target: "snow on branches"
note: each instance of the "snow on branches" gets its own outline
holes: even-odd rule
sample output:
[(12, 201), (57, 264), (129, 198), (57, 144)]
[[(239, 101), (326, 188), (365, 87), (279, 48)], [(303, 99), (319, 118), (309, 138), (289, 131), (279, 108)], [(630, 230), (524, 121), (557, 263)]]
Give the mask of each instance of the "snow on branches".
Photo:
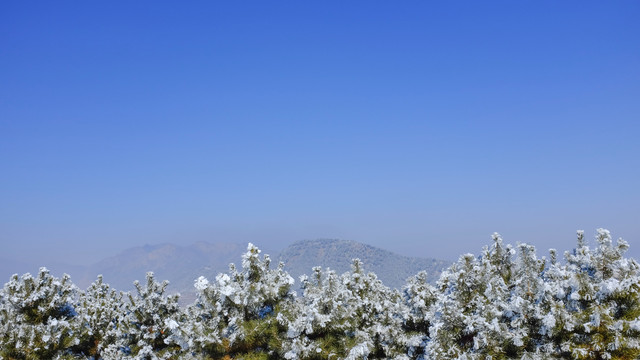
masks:
[(354, 258), (351, 271), (340, 275), (329, 269), (313, 268), (311, 274), (300, 279), (303, 293), (300, 297), (293, 291), (294, 281), (281, 263), (276, 266), (251, 243), (243, 256), (240, 269), (231, 264), (228, 272), (211, 279), (200, 277), (193, 282), (197, 300), (185, 307), (178, 306), (179, 295), (167, 295), (167, 281), (160, 283), (148, 272), (145, 286), (135, 281), (136, 293), (116, 292), (99, 277), (87, 290), (81, 291), (72, 284), (68, 275), (56, 279), (43, 267), (36, 277), (14, 275), (0, 292), (0, 359), (358, 359), (528, 359), (551, 358), (591, 359), (631, 359), (640, 357), (640, 267), (634, 259), (623, 257), (629, 245), (621, 239), (614, 243), (608, 230), (597, 229), (595, 246), (591, 249), (580, 230), (576, 248), (559, 261), (556, 250), (550, 250), (549, 259), (538, 256), (534, 247), (526, 244), (504, 245), (501, 236), (494, 233), (492, 245), (483, 249), (478, 257), (467, 253), (443, 273), (435, 286), (427, 282), (428, 274), (421, 272), (408, 279), (402, 291), (389, 289), (372, 273), (364, 273), (361, 261)]

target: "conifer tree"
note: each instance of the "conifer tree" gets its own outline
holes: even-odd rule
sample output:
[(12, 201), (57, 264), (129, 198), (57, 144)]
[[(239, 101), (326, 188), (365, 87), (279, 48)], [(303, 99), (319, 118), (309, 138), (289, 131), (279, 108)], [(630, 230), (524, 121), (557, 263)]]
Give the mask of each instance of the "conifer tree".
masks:
[(351, 311), (347, 308), (349, 294), (340, 277), (333, 271), (328, 269), (325, 273), (320, 267), (314, 267), (312, 277), (302, 276), (301, 281), (304, 296), (287, 305), (278, 320), (287, 327), (287, 338), (284, 344), (285, 358), (290, 359), (326, 359), (332, 357), (344, 358), (347, 354), (347, 349), (355, 345), (351, 328), (347, 321)]
[(583, 232), (578, 232), (578, 247), (573, 254), (567, 254), (568, 268), (572, 274), (570, 291), (567, 295), (567, 304), (574, 317), (575, 328), (570, 336), (565, 336), (564, 351), (577, 359), (632, 359), (640, 357), (640, 329), (638, 325), (640, 316), (640, 268), (636, 260), (624, 258), (624, 253), (628, 248), (628, 244), (620, 238), (615, 246), (608, 230), (598, 229), (596, 237), (598, 245), (593, 251), (585, 244)]
[(422, 272), (409, 279), (402, 293), (385, 287), (373, 273), (365, 273), (361, 261), (354, 259), (351, 270), (339, 276), (333, 271), (315, 267), (311, 277), (301, 277), (303, 296), (298, 298), (292, 290), (293, 280), (281, 265), (271, 270), (269, 256), (260, 257), (260, 250), (250, 243), (242, 259), (242, 270), (231, 264), (229, 273), (218, 275), (212, 283), (203, 277), (196, 279), (197, 301), (182, 310), (178, 305), (178, 295), (166, 296), (167, 282), (157, 283), (149, 272), (145, 288), (136, 282), (137, 295), (128, 294), (128, 302), (99, 278), (85, 291), (78, 291), (66, 275), (57, 280), (43, 267), (37, 277), (14, 275), (0, 292), (0, 359), (64, 359), (79, 358), (112, 360), (175, 359), (480, 359), (640, 359), (640, 264), (623, 256), (629, 245), (620, 238), (615, 245), (608, 230), (598, 229), (595, 248), (588, 247), (583, 232), (578, 232), (578, 245), (572, 252), (565, 253), (565, 262), (558, 261), (556, 251), (551, 249), (549, 261), (537, 257), (533, 245), (519, 244), (516, 252), (495, 233), (492, 246), (483, 248), (480, 256), (464, 255), (443, 274), (435, 287), (428, 285), (426, 273)]
[[(359, 345), (351, 349), (348, 357), (352, 356), (357, 358), (361, 352), (369, 358), (378, 359), (392, 358), (404, 352), (406, 343), (405, 334), (401, 331), (403, 323), (402, 318), (406, 310), (400, 293), (396, 290), (391, 290), (380, 281), (374, 273), (365, 273), (362, 262), (358, 259), (354, 259), (352, 265), (351, 272), (343, 275), (343, 283), (351, 294), (349, 306), (352, 315), (349, 319), (356, 335)], [(368, 354), (364, 353), (366, 347)]]
[(424, 349), (429, 339), (429, 328), (431, 324), (431, 317), (430, 310), (437, 299), (438, 295), (435, 288), (427, 282), (428, 277), (426, 271), (422, 271), (414, 276), (409, 278), (403, 290), (403, 297), (406, 308), (403, 318), (403, 329), (405, 333), (406, 341), (406, 354), (413, 359), (417, 359), (424, 356)]
[[(185, 310), (186, 321), (184, 327), (185, 332), (183, 341), (191, 351), (202, 356), (207, 356), (219, 358), (225, 355), (226, 349), (223, 345), (223, 323), (221, 320), (221, 294), (218, 287), (211, 285), (205, 277), (201, 276), (195, 281), (196, 298), (193, 304), (189, 305)], [(228, 340), (224, 343), (228, 345)]]
[(475, 292), (480, 290), (481, 285), (476, 273), (477, 261), (472, 254), (465, 254), (454, 264), (450, 268), (443, 272), (436, 286), (439, 293), (439, 297), (431, 309), (432, 317), (429, 333), (431, 338), (426, 349), (430, 358), (443, 359), (453, 359), (463, 356), (473, 345), (473, 339), (477, 333), (476, 329), (472, 325), (470, 316), (476, 306), (475, 302), (478, 297)]
[(575, 325), (572, 311), (568, 305), (567, 296), (571, 291), (571, 274), (568, 270), (566, 264), (558, 262), (556, 249), (550, 249), (550, 259), (541, 275), (544, 287), (540, 301), (538, 305), (539, 311), (543, 316), (538, 331), (541, 337), (541, 341), (538, 345), (539, 352), (555, 358), (570, 357), (563, 348), (567, 345), (567, 341), (571, 333), (574, 331)]
[(517, 254), (513, 268), (513, 275), (508, 285), (510, 289), (509, 296), (503, 315), (507, 328), (506, 334), (507, 341), (504, 354), (509, 358), (519, 358), (527, 354), (541, 354), (540, 345), (547, 341), (543, 338), (544, 333), (541, 329), (545, 315), (541, 310), (540, 304), (544, 296), (545, 288), (542, 277), (542, 273), (545, 267), (545, 260), (537, 258), (534, 246), (526, 244), (517, 244)]
[(278, 322), (278, 314), (287, 303), (293, 301), (294, 295), (290, 288), (294, 282), (290, 275), (284, 270), (284, 266), (281, 262), (276, 269), (270, 269), (271, 260), (268, 255), (260, 257), (260, 250), (250, 242), (246, 252), (242, 257), (242, 270), (238, 271), (232, 263), (228, 274), (221, 274), (216, 277), (216, 281), (213, 285), (203, 278), (198, 279), (195, 286), (200, 287), (197, 305), (190, 310), (201, 322), (193, 330), (199, 337), (197, 346), (209, 356), (217, 356), (226, 355), (232, 358), (259, 359), (279, 358), (282, 352), (282, 342), (286, 328)]
[(314, 268), (312, 278), (302, 277), (302, 284), (305, 295), (284, 312), (280, 319), (288, 327), (285, 357), (289, 359), (324, 359), (341, 358), (345, 359), (366, 358), (372, 359), (383, 358), (392, 358), (405, 353), (407, 343), (406, 337), (402, 331), (402, 322), (406, 307), (399, 292), (392, 291), (382, 284), (373, 273), (365, 274), (360, 260), (354, 259), (351, 272), (338, 276), (331, 269), (324, 272), (318, 267)]
[(67, 357), (71, 358), (69, 348), (79, 342), (73, 331), (73, 322), (76, 315), (73, 305), (77, 291), (76, 287), (71, 283), (69, 276), (65, 274), (61, 279), (52, 276), (47, 269), (43, 267), (35, 278), (28, 274), (22, 276), (14, 275), (0, 293), (0, 358), (11, 359), (49, 359)]
[(509, 332), (508, 303), (514, 270), (512, 259), (513, 251), (510, 246), (504, 247), (499, 234), (493, 234), (494, 245), (490, 248), (484, 247), (482, 255), (477, 258), (470, 254), (464, 255), (442, 275), (437, 285), (439, 296), (430, 310), (432, 321), (430, 328), (430, 340), (426, 347), (427, 352), (431, 358), (444, 359), (469, 358), (482, 358), (503, 359), (508, 358), (514, 352), (509, 348), (514, 334)]
[(120, 352), (120, 359), (126, 359), (133, 356), (136, 360), (151, 359), (169, 359), (175, 357), (181, 350), (180, 336), (182, 331), (181, 325), (185, 320), (178, 304), (179, 294), (171, 295), (166, 295), (166, 289), (168, 285), (168, 280), (161, 283), (156, 282), (152, 272), (147, 272), (146, 277), (146, 286), (142, 287), (138, 281), (134, 282), (137, 295), (127, 294), (129, 303), (125, 304), (124, 311), (120, 319), (120, 338), (116, 345), (109, 345), (109, 354), (117, 354), (116, 347)]
[(79, 344), (73, 347), (73, 352), (78, 355), (90, 356), (96, 359), (101, 358), (101, 354), (108, 346), (116, 344), (119, 336), (120, 319), (124, 311), (124, 304), (122, 300), (123, 294), (117, 292), (104, 282), (101, 275), (92, 283), (87, 290), (80, 293), (78, 302), (75, 308), (77, 313), (75, 324), (74, 331), (79, 339)]

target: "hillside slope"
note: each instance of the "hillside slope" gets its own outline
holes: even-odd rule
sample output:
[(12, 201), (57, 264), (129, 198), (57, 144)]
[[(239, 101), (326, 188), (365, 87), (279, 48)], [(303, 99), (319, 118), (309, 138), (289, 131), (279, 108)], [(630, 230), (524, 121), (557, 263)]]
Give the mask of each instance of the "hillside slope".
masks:
[(390, 287), (399, 289), (404, 285), (407, 278), (414, 275), (423, 270), (427, 272), (429, 281), (433, 283), (438, 279), (442, 270), (448, 267), (451, 263), (447, 261), (427, 258), (407, 257), (372, 246), (353, 241), (330, 239), (320, 239), (318, 240), (307, 240), (296, 242), (282, 251), (277, 259), (285, 264), (285, 268), (297, 281), (300, 275), (311, 273), (314, 266), (328, 267), (340, 274), (350, 270), (352, 259), (359, 258), (362, 262), (366, 271), (375, 273), (384, 284)]
[(212, 279), (219, 273), (227, 271), (230, 262), (239, 262), (242, 254), (246, 248), (245, 244), (220, 242), (214, 243), (198, 242), (187, 246), (172, 244), (146, 245), (125, 250), (114, 256), (104, 259), (85, 270), (82, 278), (76, 283), (83, 287), (86, 286), (95, 279), (98, 274), (102, 274), (105, 281), (115, 288), (121, 290), (133, 290), (133, 281), (138, 280), (143, 284), (147, 271), (153, 271), (157, 280), (170, 280), (170, 292), (190, 292), (193, 288), (194, 279), (201, 275)]
[[(54, 263), (39, 265), (48, 267), (57, 276), (68, 273), (75, 284), (82, 289), (87, 288), (96, 278), (98, 274), (102, 274), (105, 282), (116, 289), (125, 291), (134, 290), (133, 281), (138, 280), (144, 284), (146, 272), (153, 271), (158, 281), (170, 280), (169, 293), (180, 292), (186, 302), (194, 297), (193, 285), (196, 278), (203, 275), (212, 281), (219, 273), (228, 272), (230, 262), (241, 266), (241, 256), (246, 250), (246, 244), (218, 242), (198, 242), (185, 246), (170, 243), (132, 247), (88, 267), (72, 266)], [(285, 262), (285, 269), (296, 281), (295, 289), (299, 284), (299, 276), (305, 274), (310, 274), (315, 266), (328, 267), (340, 274), (350, 270), (352, 259), (357, 258), (362, 260), (365, 270), (374, 272), (387, 286), (400, 289), (404, 285), (407, 278), (423, 270), (427, 271), (430, 283), (437, 280), (441, 271), (451, 263), (446, 261), (424, 258), (405, 257), (386, 250), (353, 241), (339, 240), (308, 240), (295, 242), (279, 253), (268, 250), (257, 244), (262, 250), (262, 254), (271, 254), (272, 266), (277, 266), (279, 261)], [(37, 273), (39, 266), (6, 260), (0, 268), (6, 274), (3, 283), (9, 280), (10, 274), (15, 273), (21, 274), (26, 272)]]

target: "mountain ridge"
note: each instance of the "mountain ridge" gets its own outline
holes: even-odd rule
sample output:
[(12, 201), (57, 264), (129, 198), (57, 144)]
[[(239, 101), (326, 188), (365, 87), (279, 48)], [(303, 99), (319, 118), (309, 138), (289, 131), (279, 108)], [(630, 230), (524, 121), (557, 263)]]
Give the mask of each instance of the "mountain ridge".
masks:
[[(179, 245), (174, 243), (146, 244), (125, 249), (115, 255), (107, 257), (89, 266), (84, 267), (55, 264), (47, 267), (57, 276), (61, 276), (63, 272), (69, 273), (73, 282), (82, 289), (86, 288), (101, 274), (105, 282), (117, 290), (129, 291), (134, 289), (133, 280), (144, 281), (146, 272), (152, 271), (157, 280), (170, 280), (169, 292), (179, 292), (188, 299), (193, 297), (193, 281), (201, 275), (213, 280), (220, 273), (226, 273), (231, 262), (240, 266), (242, 254), (246, 251), (246, 244), (226, 242), (212, 242), (200, 241), (187, 245)], [(443, 269), (447, 267), (451, 262), (436, 259), (404, 256), (381, 248), (351, 240), (330, 239), (298, 240), (271, 256), (273, 267), (282, 261), (285, 265), (285, 269), (296, 281), (296, 287), (300, 284), (299, 277), (304, 274), (309, 275), (314, 267), (329, 268), (339, 274), (349, 271), (353, 258), (360, 258), (366, 272), (374, 272), (383, 283), (392, 288), (401, 288), (408, 277), (414, 275), (423, 270), (427, 271), (428, 281), (435, 282)], [(19, 263), (21, 271), (29, 267), (36, 271), (37, 267)], [(266, 249), (261, 254), (269, 253)]]
[[(313, 240), (303, 240), (295, 242), (287, 247), (279, 255), (277, 259), (285, 264), (285, 270), (294, 275), (310, 274), (313, 267), (319, 266), (323, 268), (329, 268), (339, 274), (350, 271), (353, 258), (361, 259), (365, 271), (375, 273), (384, 284), (390, 287), (399, 289), (404, 285), (407, 278), (416, 274), (421, 271), (426, 271), (428, 281), (433, 283), (438, 279), (443, 269), (449, 266), (451, 262), (431, 258), (411, 257), (398, 254), (388, 250), (351, 240), (331, 239), (317, 239)], [(309, 259), (314, 259), (315, 264), (311, 264)]]

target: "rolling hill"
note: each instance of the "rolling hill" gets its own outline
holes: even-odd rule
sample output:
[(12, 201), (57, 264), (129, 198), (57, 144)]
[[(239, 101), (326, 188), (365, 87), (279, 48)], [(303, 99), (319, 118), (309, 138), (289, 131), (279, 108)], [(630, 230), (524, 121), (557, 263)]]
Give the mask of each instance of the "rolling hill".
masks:
[[(87, 288), (96, 278), (98, 274), (102, 274), (105, 282), (118, 290), (129, 291), (134, 289), (133, 280), (144, 281), (147, 271), (153, 271), (157, 280), (170, 280), (169, 293), (180, 292), (185, 302), (191, 301), (194, 295), (193, 288), (194, 280), (201, 275), (213, 280), (217, 274), (228, 271), (229, 263), (236, 263), (240, 268), (241, 256), (246, 250), (246, 244), (218, 242), (198, 242), (187, 246), (172, 244), (147, 245), (130, 248), (87, 267), (69, 266), (62, 264), (41, 264), (48, 267), (55, 276), (61, 276), (63, 272), (69, 273), (73, 282), (82, 289)], [(272, 266), (276, 266), (280, 260), (285, 264), (285, 268), (296, 281), (295, 289), (298, 287), (300, 275), (310, 274), (315, 266), (328, 267), (340, 274), (350, 270), (352, 259), (357, 258), (362, 260), (365, 270), (374, 272), (385, 285), (394, 288), (401, 288), (407, 278), (423, 270), (427, 271), (431, 283), (437, 280), (441, 271), (451, 263), (446, 261), (433, 259), (402, 256), (386, 250), (353, 241), (329, 239), (323, 240), (306, 240), (293, 243), (278, 254), (267, 250), (261, 252), (271, 254)], [(27, 271), (37, 272), (38, 267), (14, 261), (7, 262), (0, 268), (6, 276), (4, 281), (8, 281), (12, 271), (20, 274)]]
[(359, 258), (363, 263), (365, 271), (374, 272), (381, 281), (387, 286), (400, 289), (405, 283), (407, 278), (414, 275), (423, 270), (427, 272), (429, 281), (433, 283), (439, 278), (441, 271), (451, 264), (447, 261), (428, 258), (408, 257), (396, 254), (392, 252), (354, 241), (331, 239), (320, 239), (318, 240), (305, 240), (294, 243), (282, 251), (277, 259), (285, 264), (285, 269), (297, 280), (301, 274), (310, 274), (314, 266), (328, 267), (340, 274), (351, 270), (352, 259)]

